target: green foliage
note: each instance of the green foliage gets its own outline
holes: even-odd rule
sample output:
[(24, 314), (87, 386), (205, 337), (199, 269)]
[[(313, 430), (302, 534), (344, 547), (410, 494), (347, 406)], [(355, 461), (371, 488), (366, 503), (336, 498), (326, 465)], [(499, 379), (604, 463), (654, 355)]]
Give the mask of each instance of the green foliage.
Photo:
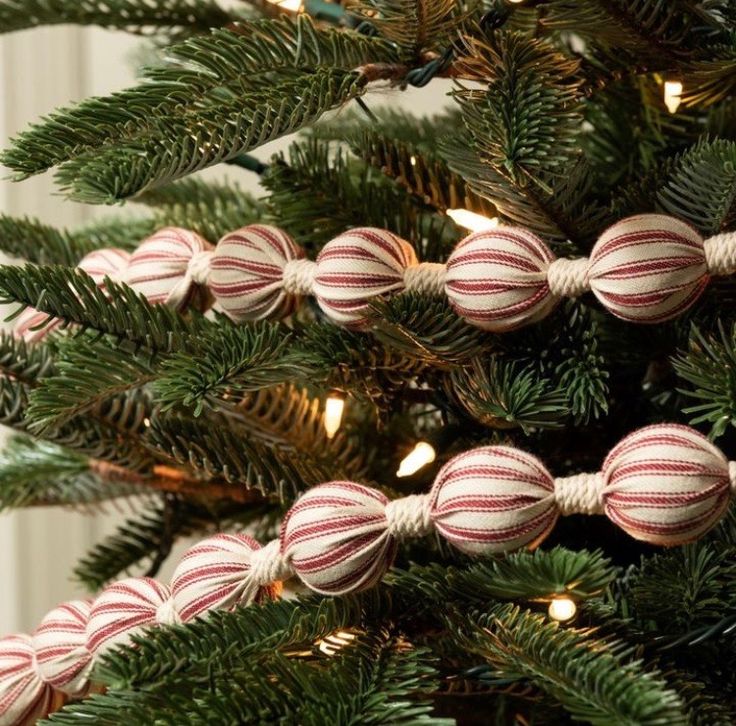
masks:
[(0, 371), (4, 377), (12, 379), (13, 383), (28, 385), (34, 385), (43, 378), (53, 373), (54, 367), (53, 352), (49, 346), (43, 343), (29, 344), (6, 333), (0, 333)]
[(462, 20), (462, 13), (458, 4), (450, 0), (363, 0), (355, 4), (351, 9), (366, 19), (381, 35), (399, 46), (403, 58), (415, 59), (422, 50), (441, 48), (453, 31), (457, 29)]
[[(71, 159), (80, 158), (60, 174), (60, 180), (81, 198), (99, 201), (118, 199), (157, 186), (209, 165), (228, 159), (315, 120), (326, 110), (362, 92), (362, 81), (349, 70), (371, 61), (390, 60), (393, 52), (384, 41), (329, 29), (319, 29), (304, 15), (295, 20), (269, 20), (239, 23), (177, 45), (167, 51), (168, 65), (148, 70), (146, 83), (105, 97), (88, 99), (75, 107), (62, 109), (18, 136), (2, 162), (22, 176), (34, 174)], [(151, 155), (142, 163), (125, 165), (126, 155), (140, 151)], [(94, 182), (95, 173), (102, 175), (98, 184)], [(75, 169), (86, 177), (77, 180)]]
[(6, 303), (15, 302), (30, 306), (71, 323), (77, 324), (154, 351), (166, 351), (183, 346), (191, 334), (196, 334), (215, 326), (201, 316), (191, 315), (186, 319), (165, 305), (151, 305), (141, 295), (125, 285), (107, 281), (105, 292), (99, 289), (91, 278), (84, 272), (59, 266), (44, 266), (28, 265), (24, 267), (0, 266), (0, 295)]
[(555, 387), (540, 377), (531, 367), (523, 368), (514, 363), (492, 356), (487, 362), (475, 358), (470, 366), (455, 370), (451, 373), (452, 389), (468, 412), (478, 421), (493, 428), (505, 428), (519, 426), (525, 431), (536, 428), (560, 427), (570, 412), (567, 395), (564, 389)]
[(81, 506), (99, 503), (112, 498), (131, 494), (133, 489), (127, 486), (105, 482), (90, 471), (88, 458), (46, 441), (35, 441), (23, 436), (14, 436), (0, 454), (0, 509), (42, 505), (66, 505)]
[(673, 365), (680, 378), (693, 386), (680, 390), (687, 398), (695, 400), (695, 404), (684, 409), (692, 424), (707, 423), (711, 424), (711, 436), (716, 437), (722, 436), (730, 425), (736, 425), (736, 328), (727, 329), (721, 324), (717, 334), (710, 335), (702, 333), (694, 327), (691, 333), (689, 350), (673, 360)]
[(389, 182), (379, 173), (363, 164), (357, 163), (333, 145), (320, 139), (308, 139), (291, 145), (287, 159), (282, 155), (275, 157), (262, 183), (269, 191), (268, 203), (273, 217), (312, 255), (332, 238), (356, 225), (358, 219), (360, 226), (374, 226), (386, 229), (413, 243), (423, 261), (443, 259), (460, 236), (459, 231), (451, 221), (408, 195), (403, 189)]
[(166, 409), (181, 406), (193, 409), (196, 416), (201, 413), (206, 402), (254, 390), (287, 381), (306, 371), (302, 362), (290, 350), (292, 335), (286, 327), (268, 322), (256, 322), (238, 326), (224, 324), (200, 335), (196, 349), (171, 356), (161, 367), (161, 374), (153, 386), (158, 399)]
[(157, 229), (167, 226), (176, 226), (194, 230), (214, 244), (226, 233), (260, 220), (265, 210), (261, 202), (239, 188), (237, 184), (207, 183), (193, 177), (140, 194), (134, 200), (153, 208), (153, 218), (150, 223)]
[(57, 178), (62, 188), (75, 200), (90, 203), (113, 203), (148, 189), (154, 188), (234, 157), (297, 130), (315, 121), (327, 111), (365, 93), (366, 80), (360, 73), (331, 69), (319, 69), (313, 72), (297, 74), (277, 83), (245, 93), (234, 99), (224, 99), (209, 108), (189, 110), (183, 118), (169, 116), (151, 122), (151, 135), (125, 141), (118, 145), (83, 153), (59, 168)]
[(642, 726), (686, 723), (681, 700), (656, 670), (647, 670), (635, 656), (632, 648), (619, 641), (593, 637), (584, 630), (567, 629), (540, 616), (513, 606), (506, 606), (488, 614), (457, 614), (451, 619), (460, 631), (459, 636), (469, 649), (486, 659), (492, 668), (492, 678), (505, 681), (528, 681), (549, 694), (565, 708), (574, 719), (602, 726), (614, 723)]
[(454, 313), (445, 298), (435, 298), (416, 293), (406, 293), (384, 301), (373, 302), (377, 315), (372, 334), (391, 348), (420, 361), (440, 367), (462, 362), (486, 352), (492, 347), (489, 336), (483, 331), (467, 323)]
[(228, 23), (234, 18), (212, 0), (4, 0), (0, 5), (0, 32), (8, 32), (45, 25), (68, 23), (116, 28), (136, 33), (146, 33), (157, 30), (169, 31), (176, 26), (201, 31)]
[[(69, 707), (51, 718), (52, 723), (75, 723), (79, 717), (94, 719), (95, 723), (113, 724), (122, 716), (135, 722), (145, 718), (153, 710), (166, 712), (166, 717), (179, 724), (211, 724), (213, 716), (224, 723), (230, 717), (243, 724), (263, 720), (271, 722), (295, 722), (317, 726), (326, 723), (377, 723), (449, 725), (450, 720), (431, 718), (431, 703), (414, 700), (435, 687), (437, 673), (428, 650), (416, 649), (405, 652), (397, 650), (398, 642), (389, 635), (380, 631), (363, 635), (334, 657), (306, 661), (276, 653), (264, 654), (259, 659), (244, 660), (227, 673), (211, 674), (208, 683), (196, 684), (181, 683), (165, 691), (148, 691), (113, 693), (94, 697), (79, 705)], [(191, 703), (193, 693), (196, 706)]]
[(225, 421), (209, 421), (202, 419), (188, 419), (183, 417), (163, 416), (152, 421), (149, 433), (152, 443), (171, 462), (188, 467), (204, 481), (215, 479), (223, 479), (236, 488), (255, 489), (264, 496), (276, 498), (280, 502), (292, 502), (298, 493), (309, 487), (329, 480), (330, 475), (313, 457), (304, 452), (295, 453), (283, 448), (267, 446), (254, 439), (245, 438), (241, 433), (228, 427)]

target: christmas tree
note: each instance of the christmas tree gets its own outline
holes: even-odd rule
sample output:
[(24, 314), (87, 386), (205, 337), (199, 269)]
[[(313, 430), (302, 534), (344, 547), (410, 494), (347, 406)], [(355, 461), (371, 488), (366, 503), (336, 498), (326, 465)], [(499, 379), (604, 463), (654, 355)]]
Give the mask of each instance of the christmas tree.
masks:
[[(393, 0), (250, 2), (227, 7), (210, 0), (0, 0), (0, 29), (6, 32), (53, 23), (93, 24), (145, 34), (150, 62), (134, 87), (54, 111), (18, 135), (1, 157), (16, 181), (53, 169), (60, 190), (77, 203), (126, 205), (114, 221), (68, 230), (13, 216), (0, 218), (0, 248), (29, 264), (0, 267), (0, 297), (18, 304), (14, 332), (1, 337), (0, 417), (16, 433), (0, 458), (0, 507), (89, 505), (134, 495), (140, 511), (81, 560), (75, 572), (91, 598), (57, 606), (32, 633), (0, 639), (0, 723), (325, 724), (731, 724), (736, 722), (736, 517), (730, 504), (736, 480), (736, 166), (736, 4), (727, 0), (525, 0)], [(414, 87), (433, 94), (440, 79), (452, 79), (451, 106), (432, 118), (392, 111), (381, 91)], [(204, 182), (195, 173), (218, 163), (261, 178), (260, 199), (231, 184)], [(154, 579), (176, 541), (190, 535), (199, 540), (177, 565), (172, 581)], [(297, 132), (288, 152), (271, 158), (251, 154), (266, 142)]]

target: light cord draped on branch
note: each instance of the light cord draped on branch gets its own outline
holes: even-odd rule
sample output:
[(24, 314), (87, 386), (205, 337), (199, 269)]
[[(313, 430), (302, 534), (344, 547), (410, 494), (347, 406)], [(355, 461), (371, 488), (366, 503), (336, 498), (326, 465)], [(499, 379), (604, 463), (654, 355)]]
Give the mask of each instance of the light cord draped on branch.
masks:
[(178, 564), (169, 587), (146, 577), (124, 579), (107, 586), (94, 601), (73, 601), (50, 611), (32, 636), (20, 635), (0, 639), (0, 723), (16, 723), (46, 714), (65, 697), (81, 697), (91, 689), (90, 674), (95, 659), (148, 627), (188, 622), (206, 613), (277, 597), (283, 580), (295, 575), (310, 589), (331, 596), (363, 589), (378, 583), (392, 564), (400, 542), (435, 532), (459, 550), (476, 557), (537, 544), (548, 535), (560, 515), (602, 513), (635, 538), (655, 544), (676, 545), (696, 539), (718, 522), (736, 489), (736, 462), (729, 462), (718, 448), (691, 427), (669, 424), (648, 426), (625, 437), (607, 456), (600, 472), (554, 479), (539, 459), (521, 450), (504, 446), (480, 447), (451, 458), (439, 472), (429, 493), (389, 501), (380, 491), (351, 481), (334, 481), (309, 489), (287, 512), (278, 538), (263, 546), (246, 534), (217, 534), (192, 547)]

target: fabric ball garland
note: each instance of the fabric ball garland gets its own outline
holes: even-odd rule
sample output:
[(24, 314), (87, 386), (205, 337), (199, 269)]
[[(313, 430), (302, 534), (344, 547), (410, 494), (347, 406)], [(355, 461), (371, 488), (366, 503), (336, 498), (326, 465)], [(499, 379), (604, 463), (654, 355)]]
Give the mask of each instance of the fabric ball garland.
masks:
[[(538, 321), (548, 315), (563, 298), (575, 298), (590, 290), (613, 315), (637, 323), (657, 323), (677, 316), (693, 304), (706, 287), (711, 276), (736, 273), (736, 233), (724, 233), (705, 240), (690, 225), (667, 215), (645, 213), (616, 222), (601, 235), (588, 258), (556, 258), (544, 241), (523, 227), (501, 227), (471, 234), (459, 243), (445, 264), (419, 262), (410, 244), (386, 230), (356, 227), (327, 242), (314, 262), (306, 259), (300, 246), (284, 231), (270, 225), (252, 224), (225, 235), (214, 248), (195, 232), (179, 228), (163, 228), (144, 241), (123, 266), (104, 272), (126, 283), (149, 300), (182, 309), (189, 305), (203, 308), (212, 302), (235, 321), (279, 319), (294, 313), (304, 296), (313, 295), (326, 317), (338, 324), (360, 329), (370, 322), (372, 301), (407, 291), (446, 297), (452, 308), (470, 324), (492, 332), (507, 332)], [(43, 336), (30, 329), (45, 323), (46, 315), (27, 309), (16, 324), (16, 334), (32, 341)], [(91, 255), (123, 254), (113, 250), (101, 250)]]
[(695, 540), (719, 521), (736, 489), (736, 462), (731, 462), (706, 438), (688, 426), (662, 424), (645, 427), (624, 438), (607, 456), (600, 471), (554, 478), (537, 458), (521, 450), (504, 446), (479, 447), (450, 459), (439, 472), (429, 493), (389, 501), (381, 492), (355, 482), (329, 482), (308, 490), (287, 513), (278, 539), (262, 546), (246, 535), (226, 534), (212, 536), (189, 550), (175, 571), (171, 588), (148, 578), (127, 578), (106, 587), (92, 604), (73, 601), (47, 614), (34, 636), (10, 636), (0, 641), (0, 724), (15, 723), (46, 713), (60, 692), (78, 697), (88, 691), (91, 666), (100, 655), (151, 627), (191, 621), (215, 609), (231, 609), (278, 595), (278, 581), (296, 574), (309, 589), (332, 595), (356, 591), (376, 584), (393, 564), (399, 542), (435, 532), (464, 553), (483, 555), (539, 544), (561, 516), (572, 514), (605, 514), (631, 536), (653, 544), (676, 545)]

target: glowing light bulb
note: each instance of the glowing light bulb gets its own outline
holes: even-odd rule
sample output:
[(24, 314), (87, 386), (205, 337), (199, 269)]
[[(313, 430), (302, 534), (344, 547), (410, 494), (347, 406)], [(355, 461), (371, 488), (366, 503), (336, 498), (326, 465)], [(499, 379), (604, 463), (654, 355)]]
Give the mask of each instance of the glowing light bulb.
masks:
[(576, 613), (577, 609), (575, 602), (571, 599), (567, 597), (554, 598), (549, 604), (548, 613), (551, 619), (558, 621), (566, 621), (572, 619)]
[(357, 636), (353, 633), (346, 631), (337, 631), (317, 642), (319, 650), (328, 656), (333, 656), (340, 650), (351, 643)]
[(276, 5), (283, 9), (293, 12), (299, 12), (302, 8), (303, 4), (303, 0), (267, 0), (272, 4)]
[(485, 231), (495, 228), (499, 225), (499, 221), (497, 217), (490, 218), (470, 211), (466, 209), (448, 209), (446, 213), (459, 225), (474, 232)]
[(333, 392), (328, 397), (325, 404), (324, 421), (324, 426), (326, 434), (329, 439), (333, 438), (340, 427), (343, 415), (345, 402), (344, 396), (337, 392)]
[(679, 81), (664, 81), (664, 103), (670, 113), (675, 114), (681, 103), (681, 97), (683, 89), (683, 84)]
[(416, 166), (417, 161), (415, 156), (413, 154), (410, 158), (410, 162), (412, 166)]
[(427, 442), (421, 441), (416, 444), (414, 448), (401, 462), (397, 473), (397, 477), (405, 477), (413, 474), (426, 465), (432, 462), (436, 457), (436, 453), (434, 447)]

